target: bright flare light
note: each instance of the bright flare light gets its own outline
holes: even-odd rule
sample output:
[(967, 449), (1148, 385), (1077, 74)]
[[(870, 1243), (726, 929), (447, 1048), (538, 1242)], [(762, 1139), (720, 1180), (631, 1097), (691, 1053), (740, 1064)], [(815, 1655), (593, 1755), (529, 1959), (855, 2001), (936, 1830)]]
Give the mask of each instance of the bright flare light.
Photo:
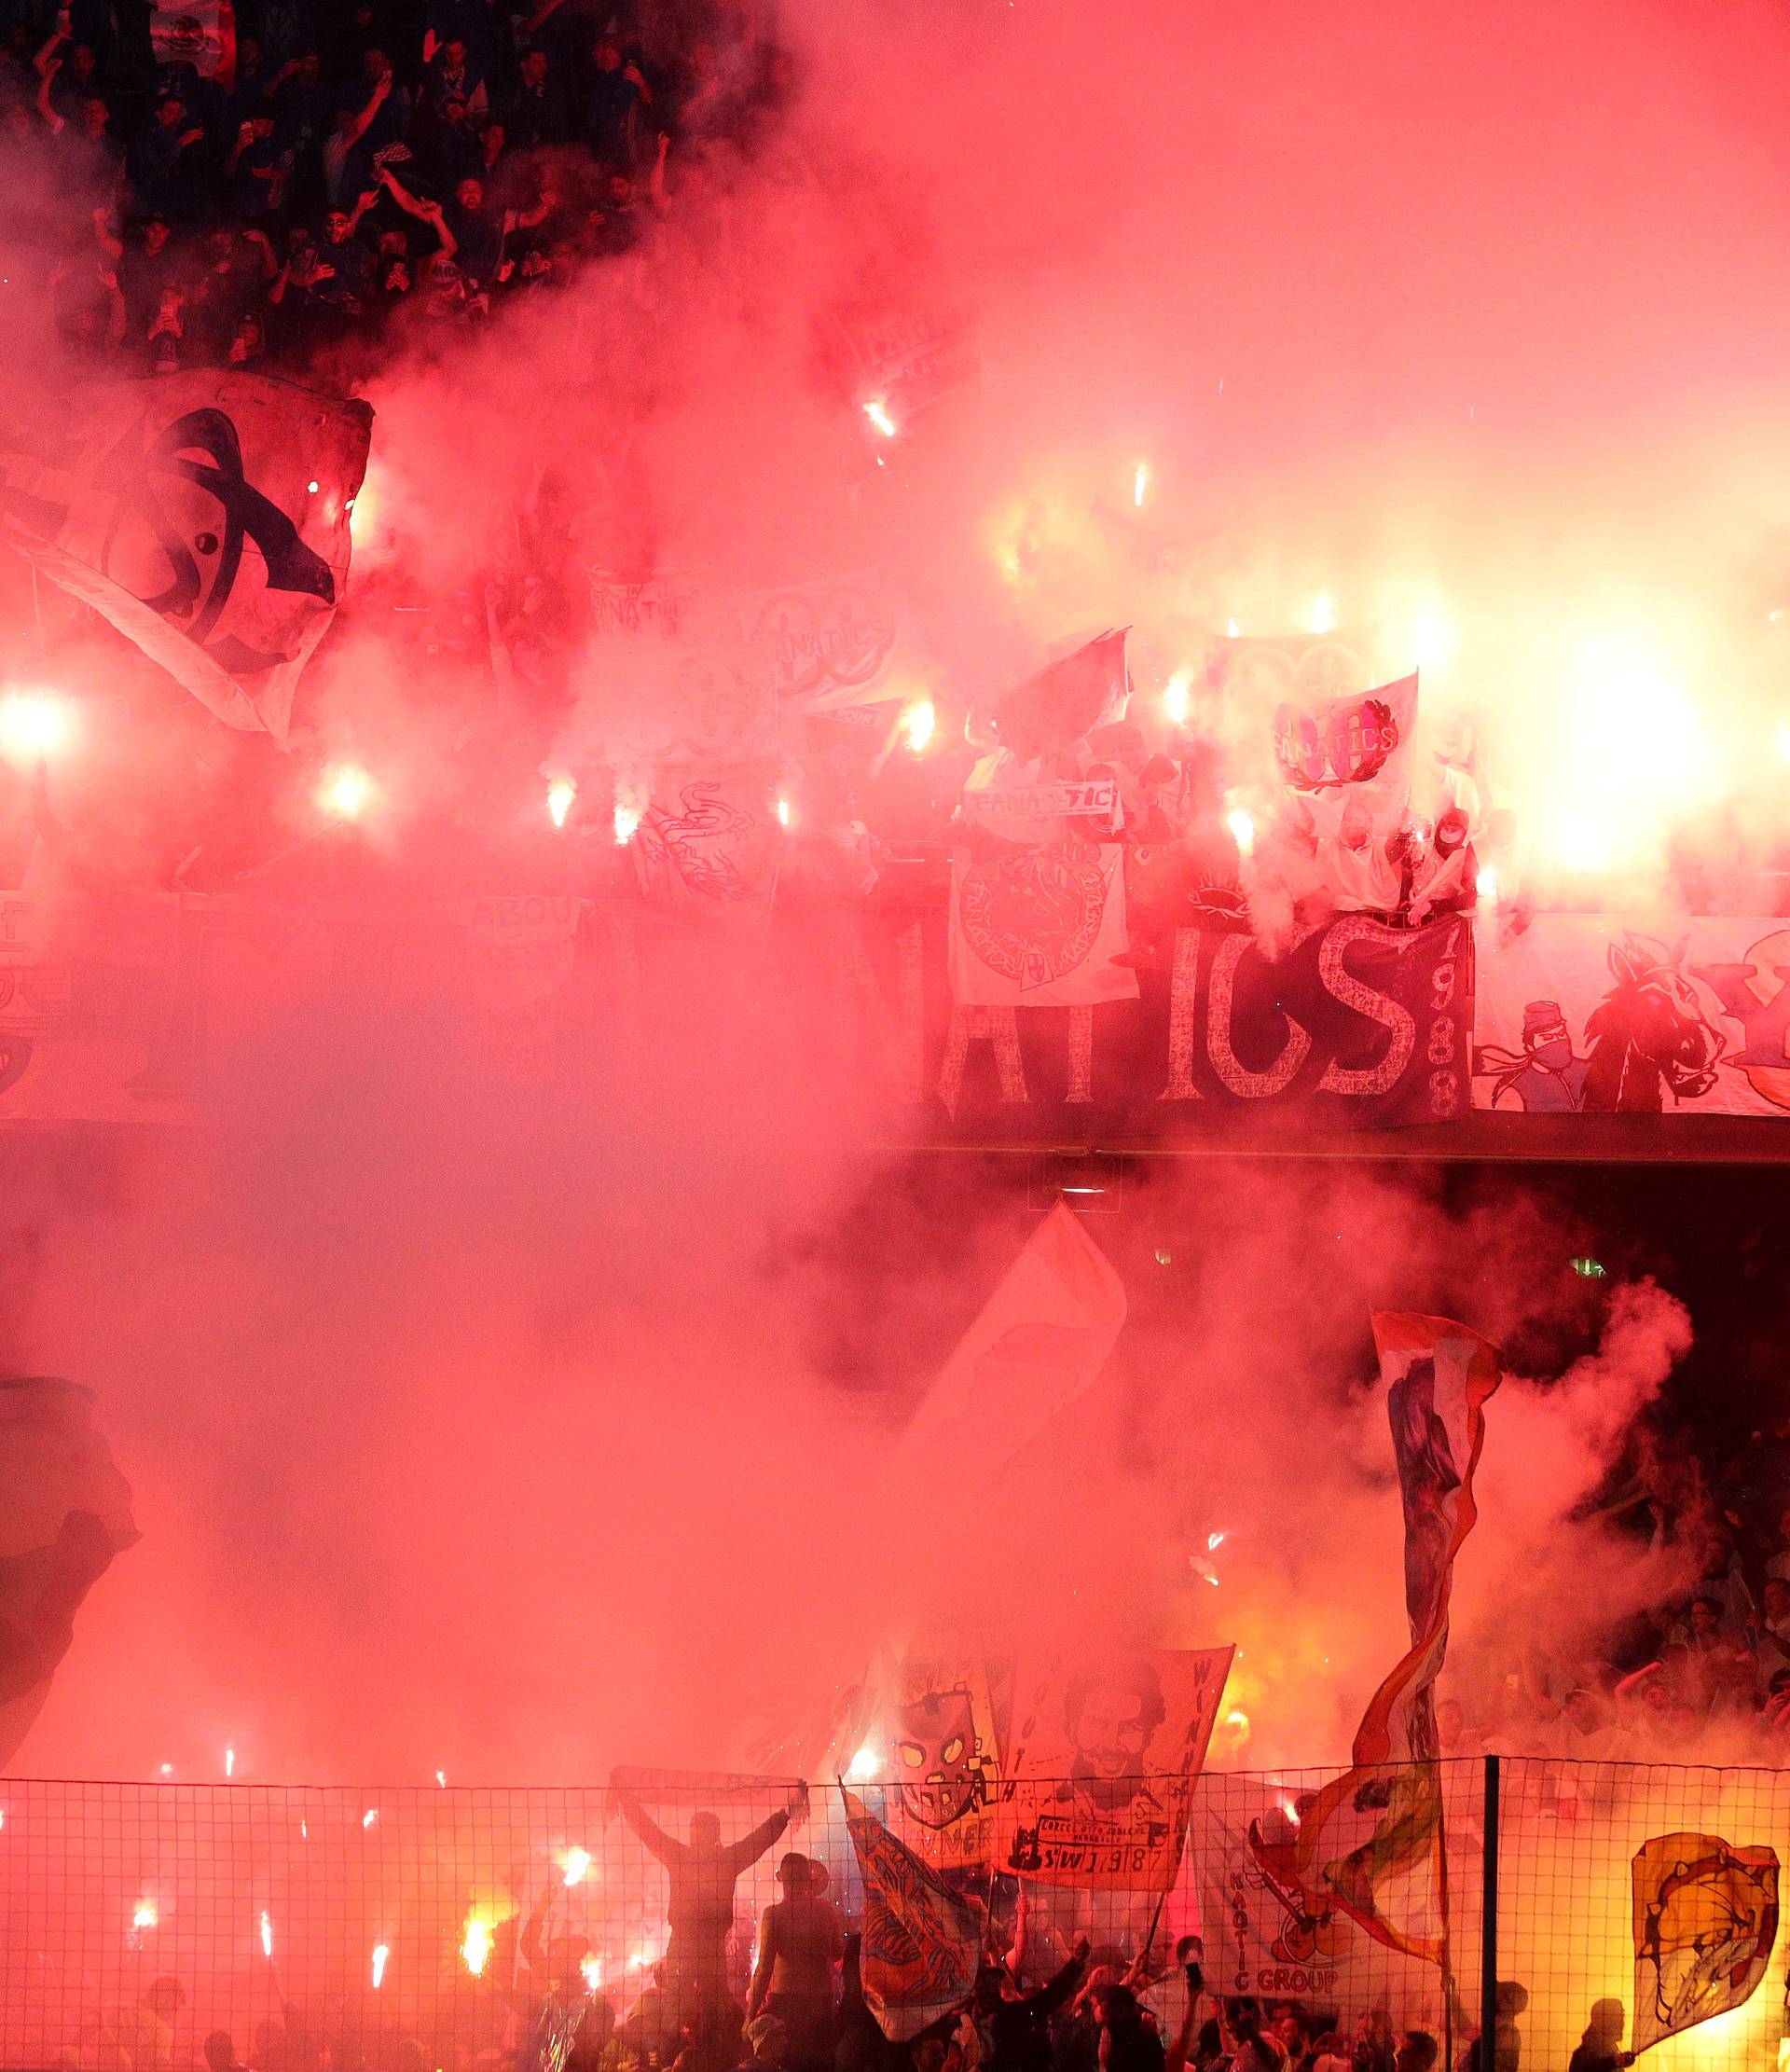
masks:
[(1172, 675), (1163, 693), (1163, 705), (1165, 715), (1177, 726), (1186, 724), (1191, 708), (1190, 672), (1181, 670)]
[(563, 827), (576, 794), (576, 784), (572, 779), (563, 776), (553, 779), (548, 785), (546, 794), (547, 808), (555, 828)]
[(1134, 487), (1134, 506), (1139, 509), (1143, 506), (1149, 484), (1150, 473), (1147, 463), (1139, 462), (1135, 471)]
[(0, 753), (21, 763), (47, 761), (68, 746), (73, 735), (73, 712), (66, 700), (42, 692), (11, 691), (0, 697)]
[(897, 435), (898, 427), (890, 415), (883, 399), (877, 398), (866, 402), (863, 407), (864, 413), (875, 430), (884, 437), (891, 438)]
[(901, 725), (911, 751), (916, 754), (922, 753), (933, 737), (936, 729), (936, 711), (930, 699), (919, 699), (906, 707), (902, 715)]
[(866, 1743), (855, 1752), (848, 1766), (847, 1776), (855, 1781), (872, 1781), (881, 1774), (881, 1753), (874, 1744)]
[(475, 1912), (467, 1915), (461, 1948), (461, 1955), (469, 1972), (475, 1978), (483, 1975), (492, 1953), (493, 1936), (490, 1924)]
[(1580, 873), (1594, 873), (1606, 867), (1611, 858), (1607, 832), (1600, 815), (1581, 813), (1567, 816), (1561, 823), (1558, 845), (1561, 860), (1569, 870)]
[(1241, 634), (1240, 622), (1233, 616), (1227, 619), (1227, 634), (1230, 639), (1238, 639)]
[(614, 805), (613, 819), (613, 840), (617, 846), (626, 846), (632, 838), (640, 824), (642, 815), (640, 807), (619, 798)]
[(1478, 897), (1489, 904), (1495, 904), (1499, 891), (1498, 874), (1495, 867), (1488, 865), (1480, 869), (1476, 876), (1475, 885)]
[(787, 798), (779, 796), (776, 803), (776, 813), (778, 822), (785, 830), (791, 825), (792, 812), (790, 804)]
[(1221, 1530), (1209, 1533), (1207, 1540), (1207, 1548), (1209, 1552), (1217, 1550), (1224, 1541), (1226, 1534)]
[(362, 1824), (364, 1830), (368, 1830), (376, 1823), (379, 1816), (377, 1808), (368, 1808), (362, 1816)]
[(588, 1993), (595, 1994), (599, 1990), (602, 1981), (602, 1965), (600, 1956), (590, 1953), (581, 1959), (579, 1968)]
[(263, 1910), (259, 1917), (259, 1936), (264, 1956), (270, 1959), (272, 1955), (273, 1940), (270, 1917), (268, 1912)]
[(317, 795), (320, 808), (330, 816), (345, 821), (353, 821), (361, 817), (372, 802), (375, 794), (373, 780), (365, 770), (355, 765), (337, 765), (326, 772)]
[(233, 1747), (227, 1747), (224, 1752), (224, 1771), (227, 1780), (233, 1776), (235, 1761), (235, 1754)]
[(132, 1928), (138, 1930), (153, 1929), (158, 1926), (158, 1911), (154, 1901), (146, 1899), (138, 1902), (133, 1911), (131, 1921)]
[(567, 1850), (563, 1862), (563, 1884), (568, 1888), (573, 1887), (585, 1880), (590, 1870), (592, 1859), (590, 1853), (584, 1847), (574, 1845)]
[(1310, 619), (1311, 630), (1315, 634), (1321, 635), (1330, 633), (1335, 629), (1336, 617), (1333, 601), (1328, 593), (1320, 593), (1313, 601)]
[(1439, 612), (1425, 611), (1417, 614), (1413, 620), (1410, 635), (1409, 649), (1411, 664), (1420, 669), (1432, 669), (1441, 666), (1453, 653), (1453, 643), (1451, 631)]
[(1227, 812), (1226, 823), (1236, 844), (1240, 855), (1246, 856), (1252, 852), (1256, 836), (1254, 819), (1245, 808), (1238, 807)]
[(381, 1988), (386, 1967), (390, 1955), (389, 1945), (380, 1942), (373, 1948), (371, 1955), (371, 1983), (374, 1990)]
[(443, 1789), (447, 1789), (448, 1781), (445, 1771), (438, 1769), (435, 1774), (435, 1780), (439, 1788)]

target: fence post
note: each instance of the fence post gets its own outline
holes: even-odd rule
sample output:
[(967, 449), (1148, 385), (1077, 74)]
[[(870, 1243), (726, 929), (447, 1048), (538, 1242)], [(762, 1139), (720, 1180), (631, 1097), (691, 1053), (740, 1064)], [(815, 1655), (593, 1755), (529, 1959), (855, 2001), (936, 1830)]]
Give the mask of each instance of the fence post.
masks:
[(1498, 1860), (1500, 1813), (1500, 1759), (1495, 1753), (1485, 1756), (1483, 1812), (1481, 1965), (1481, 2024), (1478, 2072), (1496, 2072), (1495, 2060), (1498, 1978), (1497, 1945)]

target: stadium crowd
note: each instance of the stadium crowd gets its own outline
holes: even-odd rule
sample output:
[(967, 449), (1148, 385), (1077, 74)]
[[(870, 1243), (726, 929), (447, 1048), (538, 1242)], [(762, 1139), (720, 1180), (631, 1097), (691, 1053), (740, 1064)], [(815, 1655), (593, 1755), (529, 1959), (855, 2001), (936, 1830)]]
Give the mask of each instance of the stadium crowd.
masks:
[(592, 0), (250, 0), (219, 8), (219, 36), (139, 0), (79, 0), (57, 12), (18, 0), (0, 7), (0, 172), (40, 277), (19, 285), (48, 297), (57, 336), (73, 359), (133, 374), (272, 361), (352, 379), (394, 335), (477, 324), (504, 297), (560, 289), (587, 266), (629, 254), (685, 180), (751, 146), (789, 92), (790, 64), (741, 0), (686, 0), (647, 15)]

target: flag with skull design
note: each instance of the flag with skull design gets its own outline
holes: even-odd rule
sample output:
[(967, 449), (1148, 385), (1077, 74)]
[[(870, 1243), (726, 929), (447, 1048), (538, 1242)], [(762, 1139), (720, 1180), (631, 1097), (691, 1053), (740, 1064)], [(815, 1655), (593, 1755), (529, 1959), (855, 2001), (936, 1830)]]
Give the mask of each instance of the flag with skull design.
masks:
[(295, 684), (339, 604), (349, 563), (351, 508), (368, 463), (372, 410), (365, 402), (339, 400), (258, 374), (209, 369), (71, 390), (55, 416), (0, 431), (0, 532), (32, 566), (98, 612), (231, 727), (285, 738)]
[(929, 1864), (955, 1867), (990, 1862), (996, 1844), (999, 1707), (982, 1650), (968, 1646), (913, 1648), (898, 1659), (889, 1659), (878, 1679), (886, 1820), (905, 1844)]

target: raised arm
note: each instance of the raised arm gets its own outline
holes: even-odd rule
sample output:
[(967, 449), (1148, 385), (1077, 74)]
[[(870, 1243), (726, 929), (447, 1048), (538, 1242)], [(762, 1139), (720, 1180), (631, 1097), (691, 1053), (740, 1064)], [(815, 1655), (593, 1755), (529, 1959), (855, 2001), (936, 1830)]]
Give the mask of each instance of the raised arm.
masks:
[(656, 1824), (645, 1811), (638, 1797), (630, 1792), (620, 1795), (619, 1803), (624, 1818), (651, 1853), (668, 1867), (682, 1857), (684, 1845)]
[(1090, 1943), (1084, 1935), (1078, 1940), (1067, 1963), (1055, 1976), (1035, 1993), (1026, 1997), (1024, 2004), (1031, 2014), (1041, 2016), (1052, 2015), (1071, 1997), (1081, 1978), (1090, 1952)]
[(55, 112), (50, 101), (51, 85), (56, 72), (60, 67), (61, 61), (52, 58), (42, 75), (35, 100), (36, 110), (53, 134), (60, 134), (65, 127), (64, 120)]
[(799, 1793), (792, 1793), (790, 1804), (771, 1815), (738, 1841), (727, 1846), (723, 1853), (723, 1859), (728, 1872), (736, 1877), (755, 1861), (778, 1839), (788, 1827), (799, 1804), (806, 1803), (806, 1788), (799, 1788)]
[(56, 55), (59, 46), (69, 39), (71, 32), (68, 10), (65, 7), (61, 10), (57, 22), (50, 35), (34, 59), (34, 67), (41, 77), (48, 78), (52, 75), (53, 65), (59, 66), (61, 62)]
[(373, 120), (392, 90), (392, 75), (389, 68), (374, 87), (366, 104), (354, 119), (352, 126), (346, 134), (346, 144), (350, 147), (358, 143)]

